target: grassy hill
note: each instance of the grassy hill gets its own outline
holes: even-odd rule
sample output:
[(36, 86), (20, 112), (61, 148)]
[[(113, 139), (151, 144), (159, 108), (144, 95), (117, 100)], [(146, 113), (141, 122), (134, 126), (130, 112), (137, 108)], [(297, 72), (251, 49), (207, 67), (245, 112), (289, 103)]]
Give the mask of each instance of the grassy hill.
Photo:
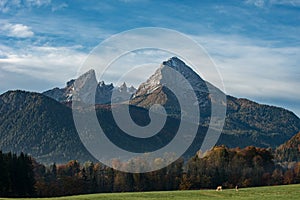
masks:
[[(103, 199), (108, 200), (138, 200), (159, 199), (166, 200), (170, 199), (175, 200), (182, 200), (186, 199), (190, 200), (223, 199), (234, 199), (238, 200), (255, 199), (263, 200), (286, 199), (300, 199), (300, 184), (293, 185), (275, 186), (266, 187), (244, 188), (240, 188), (238, 192), (232, 189), (228, 190), (219, 191), (211, 190), (204, 190), (182, 191), (153, 192), (120, 193), (100, 194), (83, 195), (70, 197), (50, 198), (43, 198), (43, 200), (63, 200), (67, 199), (84, 200), (99, 200)], [(0, 200), (13, 200), (15, 199), (1, 198)], [(33, 200), (30, 198), (26, 198), (26, 200)]]

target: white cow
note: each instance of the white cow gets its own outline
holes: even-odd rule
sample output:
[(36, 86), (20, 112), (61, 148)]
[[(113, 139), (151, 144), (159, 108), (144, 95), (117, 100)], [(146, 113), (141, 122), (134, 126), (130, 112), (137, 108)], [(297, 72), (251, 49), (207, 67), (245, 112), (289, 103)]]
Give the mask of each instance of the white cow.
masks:
[(218, 186), (216, 190), (217, 191), (222, 191), (222, 186)]
[(238, 186), (236, 184), (235, 190), (238, 191)]

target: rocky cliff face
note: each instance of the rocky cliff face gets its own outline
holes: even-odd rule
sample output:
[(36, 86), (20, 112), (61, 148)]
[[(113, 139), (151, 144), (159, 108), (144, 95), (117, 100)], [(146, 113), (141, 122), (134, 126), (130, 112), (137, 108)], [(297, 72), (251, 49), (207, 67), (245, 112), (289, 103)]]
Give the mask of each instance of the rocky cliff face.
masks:
[[(95, 100), (96, 105), (97, 104), (107, 104), (112, 102), (115, 103), (120, 103), (128, 100), (136, 91), (136, 90), (133, 86), (129, 87), (127, 87), (126, 83), (124, 83), (120, 86), (115, 86), (111, 83), (112, 84), (105, 84), (104, 80), (97, 83), (97, 82), (94, 71), (92, 69), (80, 77), (81, 84), (84, 85), (87, 81), (91, 81), (92, 78), (94, 83), (95, 81), (97, 85), (96, 87)], [(73, 79), (73, 80), (68, 81), (65, 87), (63, 88), (56, 88), (43, 92), (43, 94), (58, 101), (62, 103), (71, 102), (72, 100), (73, 95), (74, 91), (74, 83), (77, 81)], [(113, 98), (112, 100), (112, 95), (114, 92)], [(79, 84), (79, 81), (76, 82)]]
[[(207, 103), (208, 90), (205, 81), (188, 66), (182, 61), (176, 57), (171, 57), (168, 61), (164, 61), (161, 65), (151, 77), (145, 82), (141, 84), (132, 99), (132, 102), (138, 102), (135, 104), (143, 106), (147, 106), (147, 102), (143, 103), (147, 97), (153, 93), (158, 93), (157, 91), (163, 90), (165, 86), (173, 86), (177, 88), (182, 91), (178, 95), (185, 95), (185, 90), (189, 89), (183, 83), (183, 79), (187, 80), (191, 87), (196, 92), (199, 103), (204, 107)], [(160, 102), (156, 101), (158, 103), (165, 104), (167, 96), (166, 98), (160, 98)], [(176, 75), (176, 73), (182, 75), (182, 77)]]

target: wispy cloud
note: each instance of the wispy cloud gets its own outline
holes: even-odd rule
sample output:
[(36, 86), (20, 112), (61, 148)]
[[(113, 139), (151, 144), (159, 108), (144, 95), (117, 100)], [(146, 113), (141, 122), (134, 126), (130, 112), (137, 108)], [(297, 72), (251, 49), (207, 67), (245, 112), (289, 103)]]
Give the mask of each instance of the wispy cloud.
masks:
[(34, 36), (34, 32), (30, 30), (32, 29), (31, 28), (25, 25), (21, 24), (16, 24), (6, 23), (2, 23), (4, 24), (0, 24), (1, 26), (0, 30), (2, 34), (7, 36), (21, 38), (26, 38)]
[(62, 10), (68, 7), (68, 4), (66, 3), (62, 3), (57, 5), (52, 5), (52, 11), (54, 12), (60, 10)]
[(276, 41), (270, 41), (258, 40), (237, 36), (213, 35), (215, 36), (193, 36), (208, 52), (216, 64), (223, 79), (226, 92), (231, 95), (238, 97), (243, 97), (258, 101), (258, 102), (272, 104), (290, 109), (300, 115), (300, 106), (298, 103), (300, 100), (300, 92), (297, 88), (300, 84), (299, 78), (300, 74), (299, 70), (300, 56), (300, 46), (276, 46)]
[(139, 3), (146, 2), (149, 0), (119, 0), (120, 2), (127, 3)]
[(51, 4), (51, 0), (22, 0), (24, 1), (18, 0), (0, 0), (0, 12), (6, 13), (10, 11), (22, 8), (28, 8), (37, 7), (46, 6)]
[[(46, 46), (29, 46), (24, 49), (14, 49), (1, 45), (0, 50), (2, 57), (0, 55), (0, 74), (8, 74), (11, 76), (5, 79), (5, 85), (0, 85), (0, 90), (3, 91), (10, 89), (16, 89), (24, 86), (23, 85), (19, 85), (15, 78), (20, 76), (29, 81), (26, 84), (26, 90), (36, 90), (41, 91), (49, 89), (50, 85), (62, 86), (68, 79), (76, 77), (76, 72), (87, 55), (79, 50), (82, 48), (78, 46), (63, 47), (65, 46), (56, 47)], [(36, 80), (40, 80), (41, 83), (38, 88), (35, 84)]]
[(20, 6), (21, 1), (19, 0), (1, 0), (0, 3), (0, 11), (4, 13), (6, 13), (12, 9), (13, 8), (19, 8)]
[(272, 6), (272, 4), (275, 5), (284, 5), (297, 7), (300, 6), (300, 1), (298, 0), (269, 0), (269, 2)]
[(267, 6), (280, 5), (290, 6), (299, 7), (300, 5), (300, 1), (298, 0), (246, 0), (245, 3), (249, 5), (253, 5), (260, 8), (263, 8)]
[(51, 2), (51, 0), (25, 0), (25, 5), (29, 6), (33, 6), (40, 7), (40, 6), (49, 5)]
[(294, 98), (300, 98), (300, 92), (295, 89), (295, 85), (300, 85), (300, 82), (297, 77), (299, 76), (298, 65), (300, 61), (299, 55), (300, 53), (300, 47), (280, 47), (272, 46), (272, 42), (260, 40), (253, 40), (246, 38), (235, 36), (204, 36), (196, 38), (198, 42), (205, 47), (217, 65), (223, 77), (227, 92), (242, 96), (248, 95), (251, 96), (259, 95), (264, 96), (278, 96), (282, 95), (286, 97)]
[(253, 5), (257, 7), (262, 8), (265, 6), (266, 1), (264, 0), (246, 0), (245, 3), (251, 5)]

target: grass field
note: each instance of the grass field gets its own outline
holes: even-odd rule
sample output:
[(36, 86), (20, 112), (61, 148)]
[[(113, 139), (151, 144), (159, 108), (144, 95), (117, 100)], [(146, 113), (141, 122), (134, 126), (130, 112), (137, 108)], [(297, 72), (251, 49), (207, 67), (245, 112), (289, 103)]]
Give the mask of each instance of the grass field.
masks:
[[(267, 187), (245, 188), (240, 188), (238, 192), (234, 190), (225, 190), (221, 191), (209, 190), (178, 191), (162, 192), (147, 192), (125, 193), (99, 194), (84, 195), (74, 196), (55, 198), (44, 198), (41, 200), (64, 200), (68, 199), (83, 200), (157, 200), (155, 199), (162, 200), (193, 200), (220, 199), (224, 200), (228, 199), (239, 200), (244, 200), (248, 199), (255, 200), (272, 200), (276, 199), (295, 200), (300, 199), (300, 184), (295, 185), (277, 186)], [(0, 198), (0, 200), (14, 200), (11, 198)], [(30, 200), (32, 199), (26, 198), (26, 200)]]

